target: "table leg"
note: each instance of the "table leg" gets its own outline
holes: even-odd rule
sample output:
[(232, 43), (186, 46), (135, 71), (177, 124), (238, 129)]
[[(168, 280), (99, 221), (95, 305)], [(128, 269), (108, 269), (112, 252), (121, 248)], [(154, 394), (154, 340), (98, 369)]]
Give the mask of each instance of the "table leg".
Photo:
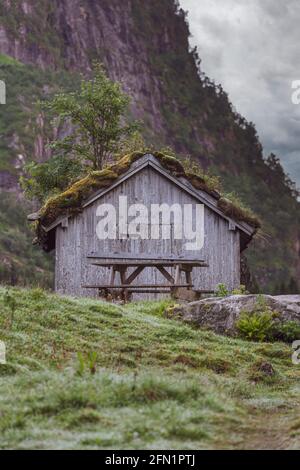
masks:
[(179, 263), (177, 266), (176, 264), (175, 274), (174, 283), (175, 285), (180, 283), (180, 281), (181, 269)]
[(122, 284), (126, 284), (126, 273), (127, 267), (120, 267), (119, 269), (121, 282)]
[(112, 287), (114, 285), (115, 277), (115, 267), (111, 267), (110, 278), (109, 283)]
[[(186, 270), (185, 272), (186, 280), (187, 284), (193, 285), (192, 284), (192, 279), (191, 270)], [(191, 288), (192, 287), (188, 287), (189, 291)]]
[[(120, 277), (122, 285), (123, 284), (127, 284), (126, 281), (126, 275), (127, 267), (125, 266), (121, 266), (123, 267), (119, 267)], [(123, 288), (122, 291), (122, 296), (125, 303), (128, 301), (128, 293), (126, 288)]]
[(156, 266), (156, 267), (161, 274), (171, 283), (169, 284), (174, 284), (174, 279), (172, 275), (171, 277), (171, 275), (163, 266), (159, 266), (160, 265)]
[[(176, 265), (175, 271), (174, 282), (175, 286), (179, 284), (180, 283), (181, 271), (181, 267), (178, 263), (178, 265)], [(171, 296), (172, 298), (176, 298), (176, 294), (178, 290), (176, 287), (171, 287)]]

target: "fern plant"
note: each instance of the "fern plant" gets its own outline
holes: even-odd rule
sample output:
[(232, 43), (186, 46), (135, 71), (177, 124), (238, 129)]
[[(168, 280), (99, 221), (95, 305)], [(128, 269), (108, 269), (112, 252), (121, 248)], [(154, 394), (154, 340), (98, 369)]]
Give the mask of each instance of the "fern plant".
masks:
[(262, 313), (258, 312), (248, 313), (250, 312), (243, 312), (240, 317), (236, 323), (236, 327), (239, 333), (243, 338), (253, 341), (257, 341), (262, 342), (266, 340), (272, 332), (273, 322), (273, 314), (268, 311)]

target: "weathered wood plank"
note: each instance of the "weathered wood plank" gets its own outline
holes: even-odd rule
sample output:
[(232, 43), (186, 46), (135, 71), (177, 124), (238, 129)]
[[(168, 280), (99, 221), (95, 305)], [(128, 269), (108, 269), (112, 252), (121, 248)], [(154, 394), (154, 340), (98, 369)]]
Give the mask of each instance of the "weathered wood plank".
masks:
[(142, 266), (139, 266), (139, 267), (135, 269), (127, 279), (125, 279), (125, 284), (131, 284), (136, 278), (144, 269), (146, 267)]
[(127, 260), (126, 258), (122, 259), (121, 258), (117, 260), (107, 259), (91, 262), (90, 265), (104, 267), (114, 266), (119, 267), (117, 266), (133, 267), (137, 266), (142, 265), (146, 267), (154, 267), (159, 266), (172, 267), (182, 265), (183, 269), (185, 266), (198, 267), (208, 267), (207, 263), (200, 261), (201, 262), (193, 261), (185, 261), (181, 258), (180, 264), (174, 260), (167, 260), (165, 261), (156, 259), (150, 260), (139, 259), (133, 260)]
[(147, 288), (166, 288), (164, 289), (182, 288), (193, 287), (193, 285), (187, 284), (170, 284), (166, 285), (160, 284), (151, 284), (153, 285), (145, 284), (140, 284), (132, 285), (125, 283), (126, 284), (112, 285), (108, 284), (100, 285), (92, 285), (82, 286), (82, 288), (87, 289), (116, 289)]
[(166, 270), (164, 266), (158, 265), (154, 266), (159, 270), (164, 277), (172, 284), (176, 283), (175, 282), (175, 280), (173, 276)]
[[(184, 262), (205, 262), (197, 257), (189, 257), (188, 255), (174, 256), (173, 255), (167, 256), (157, 256), (149, 255), (145, 253), (139, 253), (139, 258), (146, 260), (152, 260), (150, 261), (156, 260), (164, 262), (169, 261), (173, 261), (177, 263)], [(125, 253), (109, 254), (105, 254), (91, 254), (87, 255), (87, 259), (93, 259), (102, 260), (108, 259), (117, 260), (121, 259), (136, 260), (137, 258), (137, 254), (128, 253), (124, 254)]]

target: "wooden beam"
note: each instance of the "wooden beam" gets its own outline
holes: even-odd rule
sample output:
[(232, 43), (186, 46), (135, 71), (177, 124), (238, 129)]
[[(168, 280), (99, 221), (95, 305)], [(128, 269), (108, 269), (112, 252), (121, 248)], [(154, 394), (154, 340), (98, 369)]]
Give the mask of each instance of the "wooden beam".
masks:
[[(183, 262), (205, 262), (205, 260), (198, 257), (193, 257), (186, 255), (177, 256), (171, 255), (167, 255), (155, 256), (144, 253), (139, 253), (139, 259), (154, 261), (152, 260), (163, 261), (173, 261), (178, 263)], [(117, 260), (136, 260), (136, 254), (128, 253), (120, 252), (122, 253), (113, 253), (107, 254), (92, 252), (86, 256), (88, 259), (107, 260), (105, 259)]]
[(126, 274), (127, 266), (121, 267), (122, 266), (118, 266), (118, 269), (120, 273), (120, 276), (122, 284), (126, 284)]
[(144, 270), (144, 266), (141, 266), (137, 267), (125, 281), (125, 284), (131, 284), (138, 275)]
[(175, 281), (173, 277), (163, 266), (158, 265), (156, 266), (155, 266), (168, 281), (172, 284), (174, 284)]
[(236, 231), (236, 224), (231, 220), (229, 220), (229, 230), (232, 231)]
[(172, 267), (181, 264), (184, 271), (185, 266), (200, 267), (209, 267), (208, 263), (200, 261), (192, 261), (188, 260), (186, 261), (182, 260), (178, 261), (174, 260), (159, 260), (155, 259), (151, 260), (135, 259), (137, 260), (120, 259), (116, 260), (107, 258), (102, 260), (96, 260), (89, 263), (89, 264), (102, 267), (109, 266), (116, 266), (116, 270), (117, 269), (122, 266), (129, 267), (135, 267), (143, 265), (145, 267), (156, 267), (159, 265), (165, 267)]
[(176, 264), (175, 277), (174, 284), (177, 284), (175, 285), (179, 284), (181, 271), (179, 263), (177, 266)]
[(192, 287), (194, 287), (189, 284), (167, 284), (169, 285), (157, 284), (150, 285), (148, 284), (140, 284), (134, 285), (124, 284), (114, 285), (112, 286), (108, 284), (104, 284), (106, 285), (83, 285), (82, 288), (93, 289), (108, 289), (106, 290), (113, 289), (130, 289), (135, 288), (133, 289), (144, 288), (162, 288), (167, 289)]
[(110, 278), (110, 285), (114, 285), (115, 277), (115, 267), (113, 266), (111, 267)]
[(191, 285), (192, 285), (192, 278), (191, 271), (185, 271), (186, 282)]
[(61, 223), (62, 228), (68, 228), (69, 223), (68, 218), (69, 217), (67, 217), (63, 219)]

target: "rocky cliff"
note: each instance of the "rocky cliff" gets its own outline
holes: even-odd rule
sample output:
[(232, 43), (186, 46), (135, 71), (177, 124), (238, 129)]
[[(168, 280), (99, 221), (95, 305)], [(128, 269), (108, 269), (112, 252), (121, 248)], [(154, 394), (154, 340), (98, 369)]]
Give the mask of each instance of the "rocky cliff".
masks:
[(297, 290), (296, 281), (300, 276), (299, 245), (299, 204), (293, 187), (284, 174), (276, 157), (263, 161), (262, 149), (253, 125), (235, 113), (222, 86), (216, 86), (202, 73), (197, 52), (188, 47), (189, 32), (185, 14), (174, 0), (42, 0), (2, 0), (0, 7), (0, 79), (6, 79), (8, 92), (8, 104), (0, 108), (0, 117), (2, 140), (0, 150), (0, 183), (3, 189), (17, 189), (17, 179), (25, 162), (33, 158), (41, 160), (49, 157), (45, 145), (50, 138), (44, 117), (36, 112), (33, 101), (59, 88), (75, 88), (79, 78), (77, 73), (90, 74), (93, 59), (102, 60), (112, 78), (121, 82), (124, 88), (133, 97), (132, 114), (145, 122), (145, 138), (157, 145), (164, 144), (171, 145), (179, 154), (189, 154), (206, 168), (222, 176), (227, 192), (237, 191), (246, 203), (259, 213), (264, 223), (263, 233), (249, 251), (249, 262), (259, 287), (274, 293)]

